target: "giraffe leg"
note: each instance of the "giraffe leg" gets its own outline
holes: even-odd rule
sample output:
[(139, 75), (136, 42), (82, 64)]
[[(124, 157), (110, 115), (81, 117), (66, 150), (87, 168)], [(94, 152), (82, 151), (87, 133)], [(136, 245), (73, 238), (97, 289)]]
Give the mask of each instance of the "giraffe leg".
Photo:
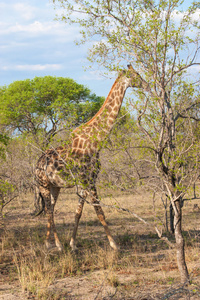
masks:
[(104, 228), (109, 241), (110, 245), (114, 250), (118, 250), (118, 247), (111, 234), (107, 224), (105, 220), (105, 216), (101, 206), (100, 206), (96, 189), (96, 187), (93, 187), (91, 190), (91, 200), (93, 204), (98, 204), (93, 206), (99, 219)]
[(48, 222), (47, 225), (47, 231), (45, 244), (48, 250), (49, 249), (52, 247), (50, 241), (50, 237), (52, 229), (53, 231), (56, 245), (60, 251), (61, 249), (62, 251), (62, 247), (59, 241), (56, 230), (54, 220), (54, 209), (55, 205), (59, 192), (58, 190), (57, 193), (57, 198), (55, 190), (52, 194), (52, 189), (48, 188), (40, 187), (40, 191), (43, 198), (45, 202), (45, 204)]
[(51, 199), (50, 190), (51, 189), (40, 186), (39, 189), (43, 199), (44, 200), (46, 209), (48, 223), (47, 221), (47, 230), (45, 244), (48, 250), (51, 246), (50, 241), (50, 237), (52, 225), (52, 210)]
[(59, 195), (60, 189), (60, 188), (53, 186), (50, 187), (51, 199), (52, 215), (52, 228), (54, 236), (56, 246), (60, 252), (61, 250), (62, 252), (63, 248), (62, 245), (59, 240), (56, 229), (54, 221), (54, 208)]
[(70, 245), (72, 249), (72, 251), (75, 251), (77, 249), (75, 241), (76, 241), (76, 237), (79, 221), (81, 217), (84, 204), (85, 200), (83, 199), (86, 198), (86, 195), (84, 191), (81, 191), (81, 197), (79, 198), (79, 202), (78, 206), (76, 210), (75, 218), (75, 222), (73, 231), (72, 236), (70, 241)]

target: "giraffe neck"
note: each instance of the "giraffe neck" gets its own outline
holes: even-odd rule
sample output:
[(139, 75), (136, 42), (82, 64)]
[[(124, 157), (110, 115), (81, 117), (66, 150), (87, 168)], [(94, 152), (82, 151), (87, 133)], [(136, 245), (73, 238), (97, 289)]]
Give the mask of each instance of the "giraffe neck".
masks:
[(71, 136), (72, 140), (72, 153), (79, 155), (92, 155), (100, 150), (103, 141), (112, 129), (115, 121), (119, 113), (126, 89), (130, 86), (129, 80), (125, 76), (117, 78), (114, 83), (109, 94), (104, 103), (100, 109), (97, 113), (91, 120), (77, 128), (73, 131)]
[(93, 118), (86, 123), (75, 129), (74, 132), (78, 133), (79, 131), (89, 133), (88, 129), (92, 129), (100, 132), (102, 131), (108, 134), (111, 131), (115, 121), (119, 113), (123, 100), (126, 90), (129, 86), (129, 83), (126, 77), (116, 79), (113, 85), (109, 93), (109, 94), (104, 103), (100, 109)]

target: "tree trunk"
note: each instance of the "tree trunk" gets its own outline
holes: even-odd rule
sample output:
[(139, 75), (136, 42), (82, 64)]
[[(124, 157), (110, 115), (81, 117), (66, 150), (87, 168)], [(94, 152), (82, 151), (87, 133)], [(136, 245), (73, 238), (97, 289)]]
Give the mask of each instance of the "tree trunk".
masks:
[(172, 204), (170, 204), (170, 230), (173, 235), (174, 233), (174, 210)]
[(175, 204), (174, 221), (174, 232), (176, 241), (177, 255), (177, 261), (178, 267), (180, 274), (181, 278), (181, 282), (184, 283), (188, 281), (189, 277), (189, 275), (187, 267), (185, 260), (184, 240), (183, 238), (182, 231), (182, 210), (180, 200), (176, 200), (174, 204)]

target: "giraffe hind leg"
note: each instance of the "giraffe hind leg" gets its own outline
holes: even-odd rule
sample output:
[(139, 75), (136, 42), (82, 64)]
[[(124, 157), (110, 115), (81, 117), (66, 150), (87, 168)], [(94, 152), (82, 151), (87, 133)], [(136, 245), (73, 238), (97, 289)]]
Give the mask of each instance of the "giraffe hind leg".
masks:
[(60, 190), (60, 188), (53, 186), (50, 187), (51, 200), (52, 212), (53, 210), (52, 215), (52, 228), (54, 236), (56, 246), (60, 252), (61, 250), (62, 252), (63, 248), (62, 245), (59, 240), (56, 229), (54, 221), (54, 208), (58, 198)]
[(40, 199), (41, 197), (41, 202), (42, 206), (41, 210), (35, 214), (35, 218), (36, 217), (42, 214), (45, 210), (45, 202), (43, 197), (40, 191), (39, 196)]
[(47, 217), (47, 228), (45, 244), (48, 250), (49, 249), (52, 247), (50, 241), (51, 232), (53, 219), (51, 203), (51, 199), (50, 190), (49, 188), (45, 188), (40, 186), (40, 191), (41, 197), (44, 201), (46, 209)]
[(76, 236), (78, 228), (79, 223), (82, 213), (85, 200), (86, 196), (86, 193), (83, 191), (81, 191), (81, 195), (80, 195), (78, 207), (77, 206), (75, 217), (75, 222), (73, 231), (72, 236), (70, 241), (70, 245), (72, 249), (72, 251), (75, 251), (77, 249), (76, 244)]
[(52, 246), (50, 242), (51, 232), (52, 231), (53, 231), (56, 245), (60, 251), (61, 249), (62, 251), (62, 246), (58, 238), (55, 226), (54, 219), (54, 209), (55, 205), (59, 192), (58, 190), (57, 193), (57, 197), (55, 191), (52, 194), (52, 189), (48, 188), (40, 187), (40, 189), (41, 195), (44, 200), (45, 204), (47, 217), (48, 221), (47, 224), (47, 228), (46, 239), (45, 244), (47, 248), (48, 249), (52, 248)]

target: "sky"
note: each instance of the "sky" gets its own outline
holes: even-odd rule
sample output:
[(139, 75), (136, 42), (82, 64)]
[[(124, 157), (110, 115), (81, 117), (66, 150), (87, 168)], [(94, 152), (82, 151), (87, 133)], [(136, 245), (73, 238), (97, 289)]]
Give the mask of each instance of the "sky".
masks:
[(98, 70), (90, 69), (86, 69), (88, 62), (86, 58), (88, 45), (83, 45), (79, 46), (75, 45), (74, 41), (79, 38), (79, 31), (76, 25), (71, 26), (61, 21), (55, 20), (56, 16), (56, 12), (53, 4), (51, 0), (6, 0), (0, 1), (0, 86), (8, 85), (17, 80), (22, 80), (35, 77), (48, 75), (55, 76), (68, 77), (74, 79), (77, 83), (85, 85), (94, 93), (99, 96), (107, 96), (114, 81), (114, 77), (113, 79), (103, 77)]
[[(85, 85), (94, 93), (99, 96), (107, 96), (115, 79), (114, 77), (109, 78), (102, 75), (96, 66), (91, 69), (86, 68), (89, 64), (86, 58), (88, 45), (75, 45), (74, 41), (80, 37), (78, 25), (70, 25), (61, 21), (55, 20), (57, 11), (55, 11), (54, 6), (51, 0), (0, 0), (0, 86), (8, 85), (17, 80), (22, 80), (35, 77), (48, 75), (73, 78), (77, 83)], [(185, 0), (183, 4), (191, 4), (191, 0)]]

